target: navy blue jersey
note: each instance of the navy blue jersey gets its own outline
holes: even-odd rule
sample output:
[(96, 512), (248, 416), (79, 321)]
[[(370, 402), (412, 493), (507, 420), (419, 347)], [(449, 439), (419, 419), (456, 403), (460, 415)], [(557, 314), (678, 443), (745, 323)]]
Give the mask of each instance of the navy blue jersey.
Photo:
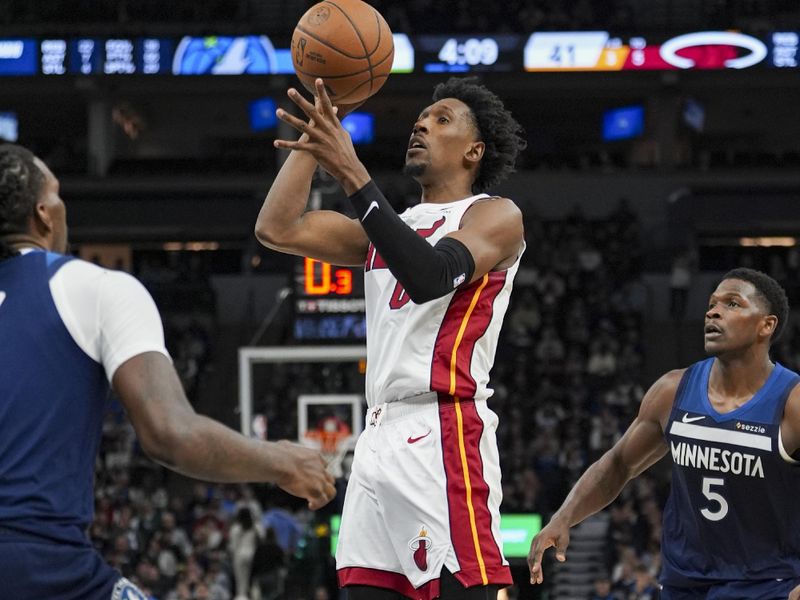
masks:
[(781, 450), (779, 429), (788, 396), (800, 379), (796, 373), (776, 364), (766, 382), (749, 402), (729, 413), (719, 414), (708, 399), (708, 381), (714, 358), (710, 358), (687, 369), (678, 388), (666, 430), (666, 436), (673, 461), (671, 491), (663, 516), (663, 564), (661, 580), (665, 585), (687, 587), (734, 580), (792, 579), (800, 576), (800, 511), (796, 507), (800, 496), (800, 468)]
[(104, 368), (80, 349), (64, 325), (51, 295), (49, 280), (71, 257), (35, 251), (27, 254), (0, 261), (0, 422), (0, 529), (7, 535), (13, 531), (60, 541), (82, 542), (87, 540), (85, 531), (92, 519), (94, 467), (109, 390)]

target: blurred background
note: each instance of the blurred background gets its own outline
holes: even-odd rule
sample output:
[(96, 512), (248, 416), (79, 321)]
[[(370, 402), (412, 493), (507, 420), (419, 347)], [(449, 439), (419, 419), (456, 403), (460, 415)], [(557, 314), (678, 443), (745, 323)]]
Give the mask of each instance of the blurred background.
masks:
[[(474, 74), (502, 97), (526, 130), (529, 145), (512, 177), (494, 192), (512, 198), (524, 212), (527, 244), (492, 375), (503, 471), (504, 546), (517, 584), (506, 592), (512, 598), (653, 600), (660, 563), (660, 521), (669, 479), (668, 464), (660, 463), (629, 486), (614, 505), (575, 531), (566, 565), (546, 564), (546, 585), (531, 588), (524, 560), (532, 534), (549, 518), (583, 470), (616, 441), (635, 415), (644, 390), (662, 373), (702, 358), (701, 324), (708, 295), (724, 272), (737, 265), (762, 269), (783, 284), (796, 306), (800, 292), (800, 68), (800, 8), (793, 0), (640, 0), (374, 1), (395, 32), (396, 62), (389, 82), (346, 123), (364, 163), (398, 211), (418, 201), (417, 185), (399, 174), (414, 118), (429, 103), (433, 86), (452, 74)], [(259, 246), (252, 232), (263, 197), (284, 157), (271, 146), (274, 138), (292, 136), (273, 118), (276, 106), (290, 107), (284, 91), (297, 84), (288, 49), (294, 24), (313, 2), (264, 0), (3, 0), (0, 6), (0, 137), (35, 150), (60, 178), (69, 216), (72, 252), (88, 260), (136, 274), (152, 293), (164, 317), (168, 345), (195, 409), (263, 439), (292, 438), (318, 444), (341, 461), (340, 497), (316, 515), (273, 486), (218, 486), (183, 479), (145, 459), (120, 407), (108, 415), (97, 472), (97, 515), (90, 534), (106, 558), (157, 600), (256, 598), (295, 600), (338, 599), (332, 555), (348, 470), (347, 437), (359, 429), (364, 366), (358, 352), (365, 338), (362, 273), (274, 253)], [(310, 206), (349, 210), (336, 182), (319, 173)], [(800, 331), (795, 321), (773, 349), (773, 359), (800, 368)], [(257, 354), (240, 362), (240, 348), (304, 347), (298, 354)], [(328, 406), (314, 404), (319, 394), (342, 396)]]

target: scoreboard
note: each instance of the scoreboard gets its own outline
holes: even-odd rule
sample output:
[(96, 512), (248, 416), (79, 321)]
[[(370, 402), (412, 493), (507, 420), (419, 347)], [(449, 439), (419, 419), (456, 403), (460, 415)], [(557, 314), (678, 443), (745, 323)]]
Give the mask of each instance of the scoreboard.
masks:
[(106, 74), (104, 75), (163, 74), (170, 73), (172, 65), (165, 58), (172, 53), (173, 45), (172, 40), (160, 38), (110, 38), (106, 39), (90, 38), (68, 39), (45, 39), (41, 41), (40, 52), (40, 72), (44, 75), (64, 75), (68, 74), (85, 75)]
[[(655, 70), (710, 70), (760, 68), (797, 68), (800, 31), (787, 30), (755, 35), (734, 31), (707, 31), (691, 32), (670, 38), (646, 36), (617, 36), (608, 31), (535, 32), (527, 35), (509, 34), (408, 35), (400, 33), (393, 35), (395, 51), (392, 73), (553, 72)], [(129, 75), (260, 75), (294, 74), (290, 48), (275, 47), (268, 36), (255, 34), (238, 36), (219, 35), (171, 37), (150, 37), (0, 38), (0, 76)]]
[(296, 263), (294, 281), (294, 337), (299, 342), (322, 342), (363, 341), (366, 337), (366, 322), (363, 277), (363, 268), (336, 266), (320, 261), (308, 258), (300, 258)]
[(441, 72), (475, 72), (486, 71), (501, 72), (520, 71), (522, 66), (522, 55), (520, 51), (523, 39), (520, 35), (503, 35), (450, 36), (440, 35), (419, 36), (414, 38), (416, 59), (424, 72), (432, 73)]

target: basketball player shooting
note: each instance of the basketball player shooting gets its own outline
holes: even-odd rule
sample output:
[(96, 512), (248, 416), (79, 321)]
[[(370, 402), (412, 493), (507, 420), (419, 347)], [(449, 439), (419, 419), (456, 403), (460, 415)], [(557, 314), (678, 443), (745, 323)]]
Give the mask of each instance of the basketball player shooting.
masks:
[(144, 600), (145, 596), (100, 557), (85, 532), (93, 519), (94, 468), (111, 384), (130, 418), (142, 448), (153, 459), (174, 470), (201, 480), (223, 482), (274, 482), (288, 492), (308, 500), (310, 509), (320, 508), (335, 496), (334, 482), (320, 453), (286, 441), (271, 443), (249, 439), (215, 421), (196, 414), (188, 402), (164, 345), (163, 327), (154, 302), (143, 286), (133, 277), (68, 256), (66, 213), (58, 181), (46, 165), (23, 147), (0, 144), (0, 371), (0, 597), (16, 600), (67, 599), (96, 600)]
[[(256, 225), (257, 239), (270, 248), (341, 265), (364, 265), (367, 321), (366, 427), (356, 446), (344, 507), (336, 558), (339, 584), (348, 588), (349, 600), (496, 598), (498, 587), (513, 583), (502, 552), (499, 529), (500, 473), (495, 436), (497, 417), (487, 406), (489, 374), (504, 313), (524, 245), (521, 212), (511, 200), (482, 193), (512, 172), (517, 154), (525, 146), (517, 123), (496, 96), (473, 79), (453, 79), (434, 88), (433, 103), (422, 110), (412, 128), (405, 155), (405, 172), (421, 185), (421, 202), (398, 216), (364, 167), (339, 119), (345, 108), (334, 108), (321, 79), (317, 79), (313, 105), (292, 88), (287, 93), (307, 117), (301, 120), (280, 109), (277, 116), (302, 133), (297, 141), (275, 140), (276, 147), (292, 150), (268, 193)], [(333, 211), (305, 211), (317, 164), (335, 177), (347, 194), (358, 216), (355, 220)]]
[(627, 483), (670, 451), (673, 462), (671, 492), (663, 515), (661, 600), (800, 600), (800, 515), (796, 506), (800, 491), (800, 376), (769, 359), (769, 348), (785, 328), (789, 311), (787, 295), (777, 282), (762, 272), (741, 268), (728, 272), (711, 296), (705, 319), (705, 351), (711, 358), (663, 375), (646, 393), (638, 415), (621, 439), (602, 457), (588, 468), (545, 528), (533, 539), (528, 559), (532, 583), (543, 582), (541, 562), (544, 551), (554, 546), (557, 560), (565, 561), (570, 528), (612, 502)]

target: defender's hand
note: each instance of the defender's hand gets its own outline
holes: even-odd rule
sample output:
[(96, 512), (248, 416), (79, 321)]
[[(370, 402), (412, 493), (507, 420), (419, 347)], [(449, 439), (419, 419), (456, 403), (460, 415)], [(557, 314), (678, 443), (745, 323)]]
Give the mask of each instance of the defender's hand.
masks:
[(539, 584), (543, 582), (543, 576), (541, 563), (543, 554), (545, 550), (551, 547), (555, 547), (556, 551), (556, 559), (563, 563), (566, 559), (566, 551), (570, 540), (569, 527), (567, 523), (558, 519), (554, 519), (533, 538), (527, 560), (531, 576), (530, 580), (531, 584)]
[(320, 452), (283, 440), (274, 444), (275, 460), (283, 474), (275, 483), (289, 494), (306, 499), (311, 510), (316, 510), (324, 506), (336, 496), (335, 481), (333, 477), (327, 470), (327, 465)]

